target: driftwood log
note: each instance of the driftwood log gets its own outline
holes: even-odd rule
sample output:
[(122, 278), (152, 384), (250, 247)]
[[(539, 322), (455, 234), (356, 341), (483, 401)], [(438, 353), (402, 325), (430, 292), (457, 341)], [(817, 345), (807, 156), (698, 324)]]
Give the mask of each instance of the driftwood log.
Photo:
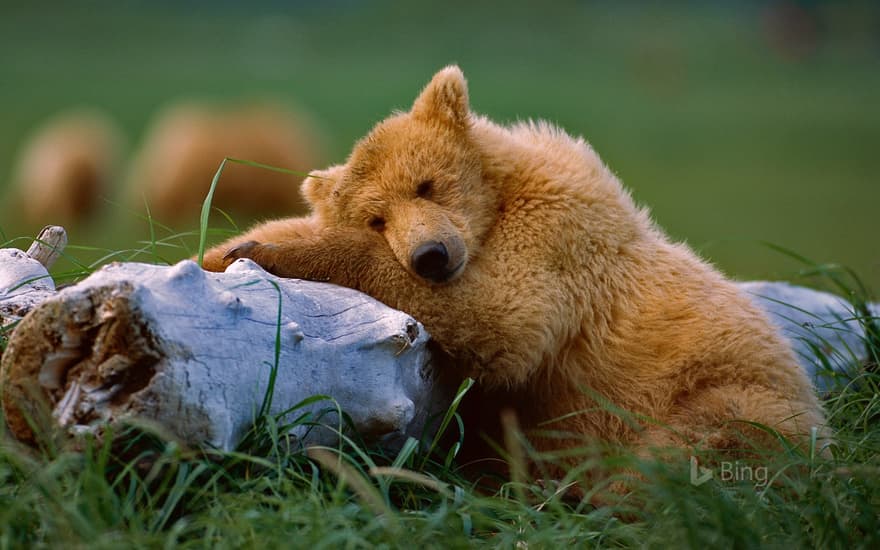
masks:
[(865, 328), (871, 324), (876, 328), (880, 325), (880, 303), (867, 303), (868, 313), (856, 312), (853, 304), (837, 295), (781, 282), (739, 282), (740, 288), (753, 298), (757, 304), (767, 311), (768, 315), (790, 342), (800, 363), (819, 392), (825, 392), (841, 384), (846, 384), (859, 375), (857, 371), (862, 365), (877, 359), (868, 355), (868, 333)]
[(0, 328), (4, 327), (20, 320), (28, 311), (54, 295), (56, 289), (55, 284), (48, 271), (62, 252), (67, 243), (66, 231), (60, 226), (47, 226), (40, 233), (26, 253), (16, 249), (0, 249)]
[[(233, 449), (250, 427), (274, 379), (270, 413), (281, 414), (312, 395), (330, 395), (362, 435), (388, 439), (410, 433), (417, 436), (430, 408), (431, 385), (428, 370), (427, 334), (419, 322), (356, 291), (326, 284), (275, 278), (251, 261), (238, 261), (224, 274), (207, 273), (189, 260), (170, 267), (131, 263), (108, 265), (83, 281), (45, 300), (18, 324), (3, 355), (0, 376), (4, 411), (11, 433), (21, 440), (34, 442), (34, 428), (42, 429), (46, 419), (70, 432), (94, 431), (119, 420), (138, 418), (154, 421), (188, 444), (205, 444), (226, 450)], [(299, 425), (290, 434), (304, 444), (329, 443), (336, 438), (332, 430)], [(309, 412), (314, 415), (336, 404), (324, 400), (290, 412), (279, 424)], [(323, 418), (326, 425), (339, 427), (339, 417), (331, 412)]]
[[(0, 363), (0, 392), (7, 423), (14, 436), (33, 443), (35, 430), (62, 428), (68, 432), (99, 431), (108, 424), (136, 417), (157, 423), (190, 445), (206, 444), (225, 450), (234, 448), (251, 426), (275, 371), (270, 412), (278, 415), (312, 395), (331, 395), (361, 433), (399, 442), (402, 435), (419, 435), (429, 415), (445, 408), (449, 397), (431, 384), (427, 333), (416, 320), (353, 290), (326, 284), (276, 278), (248, 260), (239, 260), (223, 274), (207, 273), (189, 260), (170, 267), (131, 263), (108, 265), (80, 283), (56, 293), (44, 265), (18, 250), (0, 250), (0, 314), (5, 322), (15, 321), (30, 309), (34, 310), (17, 324)], [(867, 360), (864, 325), (855, 318), (851, 304), (834, 295), (784, 283), (750, 282), (740, 284), (784, 331), (818, 390), (826, 390), (854, 364)], [(336, 438), (332, 431), (299, 425), (289, 433), (302, 444), (327, 443)], [(314, 415), (329, 404), (312, 403), (287, 415), (288, 420), (308, 411)], [(331, 413), (324, 421), (335, 424), (339, 417)], [(822, 368), (823, 362), (834, 366), (832, 373)]]

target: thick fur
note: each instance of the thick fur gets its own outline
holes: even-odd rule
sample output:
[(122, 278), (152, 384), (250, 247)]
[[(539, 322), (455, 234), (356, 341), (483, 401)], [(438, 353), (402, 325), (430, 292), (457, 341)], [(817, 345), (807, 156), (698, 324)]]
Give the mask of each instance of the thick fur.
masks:
[[(479, 390), (465, 416), (466, 429), (498, 438), (499, 412), (511, 407), (539, 449), (580, 445), (585, 440), (622, 444), (641, 450), (697, 444), (723, 449), (741, 447), (742, 420), (762, 423), (803, 444), (811, 427), (824, 425), (823, 413), (812, 388), (787, 345), (760, 310), (730, 282), (683, 245), (672, 243), (635, 203), (587, 143), (543, 122), (500, 126), (469, 111), (465, 79), (456, 66), (438, 72), (409, 110), (382, 121), (355, 147), (346, 163), (312, 175), (302, 187), (313, 211), (310, 216), (268, 222), (207, 252), (205, 268), (222, 271), (236, 257), (249, 257), (276, 275), (327, 281), (361, 290), (420, 319), (452, 361), (447, 368), (452, 383), (467, 375), (477, 380)], [(421, 278), (410, 264), (415, 249), (431, 241), (445, 243), (456, 271), (450, 280), (437, 284)], [(540, 430), (563, 431), (571, 436), (560, 440), (536, 434)], [(654, 420), (630, 423), (619, 408)]]

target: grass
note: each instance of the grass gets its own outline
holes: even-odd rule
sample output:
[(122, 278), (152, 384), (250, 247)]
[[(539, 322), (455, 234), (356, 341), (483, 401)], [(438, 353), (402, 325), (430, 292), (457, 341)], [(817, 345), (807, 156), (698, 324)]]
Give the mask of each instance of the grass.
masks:
[[(439, 425), (452, 438), (426, 437), (423, 441), (409, 440), (397, 454), (370, 445), (347, 432), (337, 447), (300, 452), (285, 443), (284, 433), (294, 425), (318, 422), (320, 415), (296, 415), (297, 409), (321, 400), (340, 419), (334, 403), (321, 395), (291, 407), (286, 424), (262, 408), (251, 432), (234, 453), (186, 448), (145, 426), (120, 427), (118, 438), (81, 438), (75, 447), (44, 445), (40, 451), (23, 448), (6, 434), (0, 434), (0, 548), (61, 547), (311, 547), (318, 548), (490, 546), (507, 548), (582, 547), (769, 547), (874, 548), (880, 545), (880, 375), (875, 364), (880, 352), (876, 338), (864, 339), (873, 365), (853, 365), (855, 376), (842, 381), (824, 398), (829, 421), (836, 433), (830, 459), (811, 450), (767, 451), (714, 468), (714, 478), (696, 487), (689, 480), (690, 459), (685, 451), (658, 460), (638, 457), (624, 450), (600, 455), (592, 448), (579, 449), (581, 464), (557, 484), (529, 479), (524, 468), (514, 468), (513, 480), (486, 487), (461, 474), (455, 435), (466, 429), (455, 409), (470, 385), (466, 382)], [(853, 317), (876, 329), (877, 319), (863, 317), (864, 303), (845, 271), (824, 266), (804, 272), (842, 286), (853, 302)], [(596, 507), (589, 500), (620, 474), (592, 483), (595, 472), (635, 472), (624, 497)], [(554, 461), (554, 456), (535, 454), (513, 427), (502, 445), (515, 465), (519, 460)], [(572, 498), (565, 487), (580, 479), (587, 495)], [(135, 251), (144, 254), (160, 244), (156, 240)], [(702, 454), (703, 463), (721, 458)]]

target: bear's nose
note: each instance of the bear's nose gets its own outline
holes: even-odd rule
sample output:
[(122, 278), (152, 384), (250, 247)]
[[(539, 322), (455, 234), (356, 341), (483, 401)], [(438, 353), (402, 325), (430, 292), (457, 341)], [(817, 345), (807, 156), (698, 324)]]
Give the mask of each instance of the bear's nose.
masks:
[(442, 243), (435, 241), (430, 241), (419, 246), (412, 255), (411, 262), (412, 267), (417, 274), (424, 278), (438, 283), (446, 281), (452, 273), (446, 267), (449, 260), (449, 255), (446, 246)]

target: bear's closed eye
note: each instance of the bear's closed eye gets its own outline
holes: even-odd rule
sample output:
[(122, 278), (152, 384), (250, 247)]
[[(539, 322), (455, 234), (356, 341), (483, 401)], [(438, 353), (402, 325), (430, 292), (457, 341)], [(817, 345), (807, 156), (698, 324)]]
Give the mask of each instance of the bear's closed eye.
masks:
[(416, 189), (416, 193), (418, 197), (423, 198), (429, 198), (433, 190), (433, 186), (434, 184), (433, 180), (427, 179), (429, 180), (424, 180), (419, 183)]

